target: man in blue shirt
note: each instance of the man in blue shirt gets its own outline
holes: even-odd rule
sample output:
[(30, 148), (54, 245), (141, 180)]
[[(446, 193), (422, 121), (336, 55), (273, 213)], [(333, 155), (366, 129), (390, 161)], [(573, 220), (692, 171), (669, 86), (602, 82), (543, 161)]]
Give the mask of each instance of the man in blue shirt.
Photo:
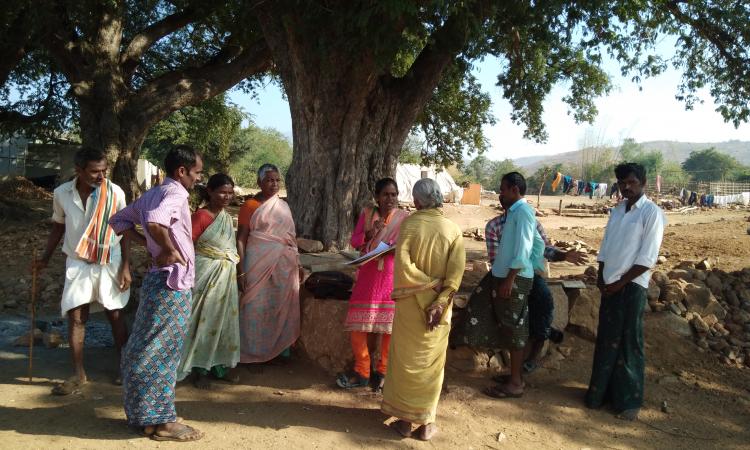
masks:
[(524, 178), (519, 172), (512, 172), (503, 176), (500, 189), (503, 204), (507, 206), (507, 218), (500, 242), (500, 249), (493, 263), (492, 270), (494, 285), (491, 295), (493, 307), (500, 329), (503, 345), (511, 354), (511, 373), (508, 381), (487, 389), (485, 393), (490, 396), (498, 398), (523, 396), (524, 385), (521, 377), (524, 352), (529, 336), (528, 309), (528, 299), (533, 283), (534, 271), (543, 267), (544, 242), (537, 231), (537, 223), (534, 209), (525, 201), (526, 183)]

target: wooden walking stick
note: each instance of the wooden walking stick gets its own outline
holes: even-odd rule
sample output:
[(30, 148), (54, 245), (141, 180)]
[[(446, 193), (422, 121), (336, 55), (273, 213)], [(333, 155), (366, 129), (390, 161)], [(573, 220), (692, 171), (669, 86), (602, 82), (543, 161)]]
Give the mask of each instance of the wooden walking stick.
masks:
[(37, 278), (38, 270), (36, 266), (36, 259), (37, 254), (35, 249), (32, 253), (33, 262), (32, 269), (31, 291), (30, 314), (30, 324), (29, 347), (29, 363), (28, 372), (29, 382), (32, 382), (33, 372), (33, 352), (35, 333), (35, 306), (37, 286)]

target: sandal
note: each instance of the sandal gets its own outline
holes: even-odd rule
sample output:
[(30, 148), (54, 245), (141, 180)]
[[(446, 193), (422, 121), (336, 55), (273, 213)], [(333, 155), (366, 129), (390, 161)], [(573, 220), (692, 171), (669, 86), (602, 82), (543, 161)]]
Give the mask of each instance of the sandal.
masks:
[(361, 387), (365, 387), (369, 385), (369, 378), (362, 377), (360, 374), (355, 371), (351, 371), (339, 374), (336, 380), (336, 384), (341, 388), (345, 389), (349, 389)]
[(428, 441), (432, 439), (438, 432), (438, 430), (434, 423), (422, 425), (415, 430), (416, 438), (422, 441)]
[(75, 377), (71, 377), (62, 383), (58, 384), (52, 388), (51, 393), (54, 395), (62, 396), (80, 393), (82, 388), (88, 381), (82, 381)]
[(379, 372), (375, 371), (371, 378), (372, 386), (372, 391), (376, 393), (380, 393), (382, 392), (385, 380), (385, 375)]
[(203, 433), (187, 425), (183, 425), (175, 432), (171, 432), (167, 434), (163, 431), (157, 431), (152, 434), (150, 438), (157, 441), (169, 441), (182, 442), (195, 441), (199, 440), (203, 437)]
[(505, 384), (497, 384), (499, 385), (489, 387), (483, 390), (484, 394), (490, 397), (498, 399), (511, 398), (520, 398), (523, 396), (523, 392), (517, 393), (508, 390)]
[(405, 438), (408, 438), (412, 436), (412, 426), (409, 422), (399, 419), (388, 424), (387, 426), (395, 431)]

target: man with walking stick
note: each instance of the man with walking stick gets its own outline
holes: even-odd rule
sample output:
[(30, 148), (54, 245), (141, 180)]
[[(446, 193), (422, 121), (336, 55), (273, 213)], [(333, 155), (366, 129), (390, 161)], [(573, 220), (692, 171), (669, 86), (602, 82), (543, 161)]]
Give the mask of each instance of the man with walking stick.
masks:
[(118, 354), (118, 363), (114, 378), (114, 383), (119, 384), (119, 354), (127, 339), (127, 332), (121, 310), (128, 302), (130, 290), (129, 246), (128, 241), (117, 236), (109, 225), (110, 217), (126, 206), (124, 191), (105, 177), (108, 166), (105, 154), (100, 150), (84, 147), (75, 154), (76, 178), (59, 186), (54, 192), (53, 203), (52, 229), (42, 256), (34, 260), (32, 270), (37, 273), (46, 267), (59, 242), (63, 240), (62, 250), (67, 255), (64, 286), (61, 305), (62, 315), (68, 317), (68, 337), (75, 371), (74, 375), (52, 389), (52, 393), (58, 395), (69, 395), (79, 390), (88, 380), (83, 363), (83, 350), (86, 322), (88, 318), (91, 304), (103, 307), (111, 325), (115, 344)]

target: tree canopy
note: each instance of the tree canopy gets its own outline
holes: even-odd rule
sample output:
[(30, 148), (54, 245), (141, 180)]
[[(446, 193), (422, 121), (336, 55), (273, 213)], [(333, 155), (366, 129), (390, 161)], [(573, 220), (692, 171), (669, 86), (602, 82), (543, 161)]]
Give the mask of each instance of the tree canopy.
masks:
[[(563, 98), (576, 122), (592, 121), (597, 113), (594, 100), (613, 88), (603, 62), (612, 58), (633, 81), (657, 75), (672, 65), (684, 75), (675, 95), (690, 109), (707, 87), (724, 119), (737, 125), (750, 119), (750, 10), (745, 2), (730, 0), (587, 1), (505, 2), (486, 0), (408, 2), (404, 1), (346, 0), (209, 1), (205, 0), (12, 0), (0, 4), (0, 122), (5, 132), (37, 124), (38, 135), (55, 139), (61, 132), (107, 151), (115, 165), (113, 177), (134, 190), (135, 162), (151, 127), (175, 111), (201, 103), (237, 85), (252, 91), (255, 82), (269, 75), (280, 81), (291, 106), (294, 152), (286, 182), (300, 235), (322, 239), (326, 245), (347, 243), (357, 208), (370, 196), (374, 180), (392, 173), (408, 134), (418, 131), (427, 143), (421, 157), (446, 165), (487, 147), (481, 128), (497, 119), (490, 112), (489, 98), (471, 74), (473, 65), (489, 55), (497, 59), (497, 86), (512, 109), (510, 120), (524, 127), (526, 138), (544, 142), (543, 102), (559, 83), (568, 89)], [(665, 39), (674, 40), (674, 54), (661, 56), (655, 48)], [(598, 176), (598, 165), (588, 176)]]
[(697, 181), (712, 181), (723, 180), (734, 170), (741, 166), (736, 159), (713, 148), (691, 152), (689, 157), (682, 163), (682, 169), (690, 174), (693, 179)]

